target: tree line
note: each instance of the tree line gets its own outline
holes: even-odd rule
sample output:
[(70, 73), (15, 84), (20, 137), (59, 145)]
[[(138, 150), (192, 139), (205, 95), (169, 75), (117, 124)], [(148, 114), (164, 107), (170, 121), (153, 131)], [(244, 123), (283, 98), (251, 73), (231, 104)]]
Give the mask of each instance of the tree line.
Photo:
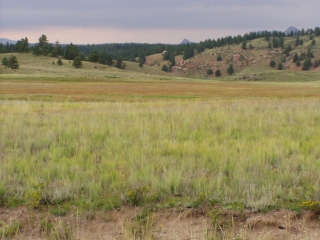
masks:
[[(164, 59), (169, 60), (171, 67), (175, 65), (175, 56), (182, 55), (184, 60), (193, 57), (195, 53), (201, 53), (206, 49), (210, 49), (230, 45), (242, 43), (242, 48), (247, 49), (247, 41), (253, 40), (259, 38), (265, 38), (269, 43), (269, 48), (284, 48), (284, 37), (297, 36), (296, 45), (302, 45), (303, 41), (298, 37), (306, 35), (315, 36), (320, 36), (320, 27), (315, 27), (317, 28), (298, 31), (287, 34), (278, 31), (268, 32), (270, 31), (252, 32), (242, 35), (224, 37), (216, 39), (207, 39), (198, 43), (183, 44), (175, 45), (171, 44), (123, 43), (97, 44), (78, 45), (71, 43), (66, 45), (62, 45), (58, 42), (50, 44), (45, 34), (40, 36), (37, 43), (30, 45), (27, 37), (21, 39), (15, 44), (4, 44), (0, 43), (0, 53), (25, 52), (31, 52), (36, 56), (41, 56), (62, 57), (68, 60), (73, 60), (76, 58), (81, 61), (88, 61), (97, 62), (111, 66), (115, 66), (121, 68), (126, 68), (122, 60), (137, 62), (142, 67), (146, 60), (146, 56), (159, 53), (164, 53)], [(290, 49), (285, 49), (286, 52), (290, 52)]]

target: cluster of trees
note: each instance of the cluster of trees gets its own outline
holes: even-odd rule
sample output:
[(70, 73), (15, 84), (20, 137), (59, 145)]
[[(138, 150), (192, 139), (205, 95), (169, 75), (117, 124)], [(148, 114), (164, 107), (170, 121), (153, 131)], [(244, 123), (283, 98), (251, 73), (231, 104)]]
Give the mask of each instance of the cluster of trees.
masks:
[(0, 53), (11, 53), (16, 51), (15, 48), (15, 44), (14, 44), (7, 42), (6, 44), (0, 43)]
[[(311, 49), (312, 48), (308, 48), (308, 49), (307, 53), (303, 52), (301, 52), (298, 56), (298, 53), (296, 52), (293, 57), (293, 61), (296, 65), (296, 66), (300, 67), (301, 65), (301, 61), (305, 60), (304, 61), (303, 65), (302, 70), (309, 70), (309, 69), (312, 65), (312, 60), (310, 59), (314, 58), (314, 54)], [(317, 60), (315, 63), (315, 68), (316, 66), (316, 64)]]
[(9, 58), (5, 57), (2, 59), (2, 65), (4, 65), (6, 67), (13, 69), (17, 69), (19, 68), (19, 64), (16, 56), (12, 55)]
[[(222, 75), (220, 70), (219, 69), (215, 71), (215, 75), (216, 77), (220, 77)], [(211, 69), (209, 69), (206, 71), (207, 75), (213, 75), (213, 70)]]
[[(271, 60), (269, 65), (271, 66), (269, 67), (275, 68), (277, 64), (274, 60)], [(279, 70), (283, 70), (284, 68), (283, 64), (280, 62), (278, 65), (277, 69)], [(282, 61), (283, 63), (283, 60)]]
[(29, 41), (27, 37), (24, 38), (23, 37), (20, 41), (19, 39), (15, 45), (15, 51), (18, 52), (25, 53), (23, 52), (28, 53), (30, 50), (29, 45)]

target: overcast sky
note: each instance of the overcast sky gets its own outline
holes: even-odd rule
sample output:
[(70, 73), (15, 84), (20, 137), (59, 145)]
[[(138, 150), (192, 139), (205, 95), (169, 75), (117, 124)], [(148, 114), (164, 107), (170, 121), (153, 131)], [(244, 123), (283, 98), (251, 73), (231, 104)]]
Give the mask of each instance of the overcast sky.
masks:
[(0, 38), (7, 38), (15, 41), (27, 36), (30, 42), (35, 42), (44, 33), (52, 43), (58, 39), (62, 43), (71, 43), (84, 44), (117, 42), (180, 43), (183, 38), (196, 42), (210, 38), (210, 39), (232, 35), (243, 34), (247, 32), (261, 30), (278, 30), (285, 31), (290, 25), (299, 28), (313, 28), (320, 25), (319, 11), (320, 7), (320, 0), (247, 0), (243, 1), (235, 0), (130, 0), (53, 0), (49, 1), (43, 0), (0, 0)]

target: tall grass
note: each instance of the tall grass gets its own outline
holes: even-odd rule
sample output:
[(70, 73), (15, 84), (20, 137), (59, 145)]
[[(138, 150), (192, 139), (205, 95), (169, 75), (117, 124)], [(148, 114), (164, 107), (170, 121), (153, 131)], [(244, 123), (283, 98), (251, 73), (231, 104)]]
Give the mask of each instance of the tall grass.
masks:
[(0, 179), (6, 202), (13, 198), (31, 202), (36, 193), (41, 194), (41, 201), (55, 203), (66, 201), (73, 201), (83, 205), (96, 203), (101, 206), (115, 202), (130, 200), (130, 194), (142, 193), (144, 188), (152, 201), (162, 202), (177, 194), (189, 199), (196, 199), (200, 193), (205, 193), (209, 198), (226, 203), (242, 202), (246, 207), (258, 210), (274, 204), (303, 200), (319, 200), (320, 137), (320, 100), (316, 99), (218, 99), (209, 101), (173, 100), (160, 102), (130, 103), (124, 102), (106, 103), (64, 103), (9, 101), (0, 101)]

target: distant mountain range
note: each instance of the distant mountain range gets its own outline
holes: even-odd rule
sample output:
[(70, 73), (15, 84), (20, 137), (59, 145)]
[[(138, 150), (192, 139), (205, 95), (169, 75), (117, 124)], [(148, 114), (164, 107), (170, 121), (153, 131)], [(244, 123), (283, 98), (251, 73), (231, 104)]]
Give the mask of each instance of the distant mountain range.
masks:
[(16, 44), (17, 41), (16, 40), (12, 40), (5, 38), (0, 38), (0, 43), (5, 44), (8, 42), (10, 44)]

